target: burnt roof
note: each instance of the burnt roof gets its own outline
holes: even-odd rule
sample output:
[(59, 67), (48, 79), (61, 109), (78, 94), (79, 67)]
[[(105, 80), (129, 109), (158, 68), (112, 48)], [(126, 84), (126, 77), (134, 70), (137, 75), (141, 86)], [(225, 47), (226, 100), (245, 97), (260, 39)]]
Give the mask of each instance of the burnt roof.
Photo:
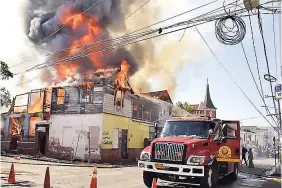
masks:
[(155, 98), (168, 102), (172, 104), (173, 104), (171, 99), (167, 90), (161, 90), (163, 91), (158, 91), (145, 93), (141, 93), (141, 94)]

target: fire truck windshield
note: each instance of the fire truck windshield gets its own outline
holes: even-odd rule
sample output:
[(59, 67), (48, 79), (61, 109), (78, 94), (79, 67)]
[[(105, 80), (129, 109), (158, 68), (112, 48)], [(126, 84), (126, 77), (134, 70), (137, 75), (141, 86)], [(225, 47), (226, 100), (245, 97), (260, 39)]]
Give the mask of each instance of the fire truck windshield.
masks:
[(161, 137), (178, 136), (188, 137), (203, 138), (208, 138), (209, 134), (209, 127), (210, 127), (208, 122), (198, 121), (167, 121), (164, 127), (162, 132)]

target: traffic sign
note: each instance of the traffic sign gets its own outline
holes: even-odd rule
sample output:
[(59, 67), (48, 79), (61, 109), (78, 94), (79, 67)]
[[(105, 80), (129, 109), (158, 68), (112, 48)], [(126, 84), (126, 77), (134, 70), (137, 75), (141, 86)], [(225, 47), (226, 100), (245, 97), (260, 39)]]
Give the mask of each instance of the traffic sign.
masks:
[(279, 84), (275, 86), (275, 92), (281, 92), (282, 90), (282, 84)]
[(276, 99), (282, 99), (282, 92), (276, 92)]

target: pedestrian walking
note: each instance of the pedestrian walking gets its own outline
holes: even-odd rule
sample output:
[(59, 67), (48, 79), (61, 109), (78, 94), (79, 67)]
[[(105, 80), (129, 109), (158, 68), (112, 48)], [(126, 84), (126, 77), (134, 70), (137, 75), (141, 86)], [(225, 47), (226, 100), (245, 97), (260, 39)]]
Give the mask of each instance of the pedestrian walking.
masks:
[(247, 147), (246, 149), (243, 145), (242, 150), (242, 160), (245, 161), (246, 166), (248, 166), (246, 158), (246, 153), (248, 152)]
[(250, 168), (254, 168), (253, 159), (254, 158), (253, 153), (251, 148), (249, 148), (248, 154), (249, 166)]

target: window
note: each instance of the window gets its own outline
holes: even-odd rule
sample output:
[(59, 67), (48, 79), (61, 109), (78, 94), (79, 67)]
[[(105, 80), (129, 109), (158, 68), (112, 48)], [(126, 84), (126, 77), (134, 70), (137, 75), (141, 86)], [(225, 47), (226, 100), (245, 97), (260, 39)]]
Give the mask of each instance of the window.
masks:
[(230, 139), (235, 138), (236, 138), (236, 130), (233, 129), (229, 127), (227, 129), (227, 138), (232, 138)]
[(227, 126), (227, 138), (230, 139), (236, 139), (237, 129), (237, 123), (230, 123), (226, 124)]
[(210, 126), (210, 124), (205, 122), (199, 121), (167, 121), (163, 129), (162, 133), (162, 137), (175, 136), (187, 137), (192, 136), (190, 137), (204, 138), (208, 138)]
[(63, 88), (59, 88), (57, 91), (57, 104), (64, 104), (65, 94), (65, 90)]
[(115, 99), (115, 105), (118, 106), (122, 107), (123, 106), (122, 103), (123, 95), (122, 91), (118, 90), (117, 89), (116, 93), (114, 101)]
[(80, 90), (81, 94), (81, 103), (93, 103), (93, 99), (94, 93), (93, 87), (89, 87), (85, 86), (83, 88), (82, 86)]

